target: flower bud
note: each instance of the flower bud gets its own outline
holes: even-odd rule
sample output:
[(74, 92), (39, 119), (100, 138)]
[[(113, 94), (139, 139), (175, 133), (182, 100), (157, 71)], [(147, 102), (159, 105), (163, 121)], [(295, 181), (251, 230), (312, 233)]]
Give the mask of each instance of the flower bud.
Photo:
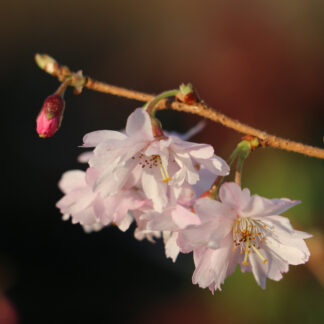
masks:
[(42, 69), (51, 74), (53, 74), (57, 68), (58, 66), (58, 64), (55, 59), (50, 56), (45, 54), (41, 54), (37, 53), (35, 56), (35, 60), (38, 66)]
[(40, 137), (47, 138), (53, 136), (60, 126), (63, 116), (65, 106), (65, 102), (63, 98), (58, 94), (53, 94), (46, 98), (44, 102), (41, 110), (36, 120), (37, 126), (36, 130)]
[(191, 84), (190, 83), (188, 84), (181, 84), (179, 88), (179, 92), (176, 96), (176, 99), (179, 101), (189, 105), (193, 105), (199, 102), (200, 100), (197, 93), (196, 92), (193, 88)]

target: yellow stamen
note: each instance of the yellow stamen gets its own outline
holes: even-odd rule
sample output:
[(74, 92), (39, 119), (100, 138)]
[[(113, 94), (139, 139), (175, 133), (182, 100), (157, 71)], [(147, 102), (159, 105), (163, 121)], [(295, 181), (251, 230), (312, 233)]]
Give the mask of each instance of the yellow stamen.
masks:
[(259, 249), (255, 248), (252, 244), (252, 247), (255, 252), (259, 257), (262, 261), (264, 263), (266, 263), (268, 260), (262, 256), (262, 254), (257, 250)]
[(249, 239), (249, 237), (247, 237), (245, 252), (245, 256), (243, 261), (242, 264), (245, 265), (249, 265), (248, 261), (247, 263), (247, 259), (249, 252), (249, 244), (250, 246), (249, 242), (250, 244)]
[(166, 169), (162, 160), (160, 156), (159, 155), (158, 162), (159, 166), (163, 180), (163, 182), (167, 182), (171, 180), (172, 179), (169, 175), (167, 169)]

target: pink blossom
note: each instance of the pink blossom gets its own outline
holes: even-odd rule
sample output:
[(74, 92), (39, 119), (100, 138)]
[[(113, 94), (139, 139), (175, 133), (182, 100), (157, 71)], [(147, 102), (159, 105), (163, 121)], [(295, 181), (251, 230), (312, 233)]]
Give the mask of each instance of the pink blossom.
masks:
[(221, 202), (207, 198), (201, 198), (195, 203), (194, 208), (201, 221), (200, 225), (191, 225), (179, 233), (178, 243), (181, 251), (185, 253), (193, 251), (196, 268), (193, 275), (193, 282), (203, 288), (207, 287), (212, 291), (220, 289), (226, 277), (235, 271), (236, 265), (240, 265), (242, 271), (252, 272), (258, 284), (264, 289), (266, 285), (266, 277), (277, 281), (282, 278), (282, 273), (289, 271), (289, 265), (297, 265), (307, 262), (310, 254), (304, 240), (312, 236), (310, 234), (294, 230), (288, 219), (278, 215), (299, 203), (285, 198), (279, 199), (267, 199), (257, 195), (250, 195), (250, 191), (246, 188), (242, 190), (236, 183), (226, 183), (221, 186), (219, 193)]
[(182, 189), (176, 201), (170, 198), (170, 205), (161, 212), (156, 211), (152, 208), (152, 204), (148, 203), (142, 208), (137, 210), (133, 213), (137, 226), (135, 232), (135, 237), (140, 240), (145, 238), (152, 242), (154, 242), (156, 238), (163, 238), (166, 256), (171, 258), (174, 263), (179, 253), (179, 247), (177, 243), (178, 236), (178, 232), (190, 225), (196, 225), (200, 224), (200, 219), (196, 214), (189, 210), (194, 200), (194, 191), (189, 185), (185, 185)]
[(107, 225), (114, 223), (123, 231), (127, 230), (133, 220), (132, 216), (129, 213), (130, 210), (140, 208), (145, 202), (135, 190), (122, 190), (116, 194), (103, 198), (91, 189), (98, 173), (96, 169), (88, 168), (87, 172), (79, 170), (74, 170), (64, 173), (59, 183), (59, 187), (66, 194), (56, 205), (60, 210), (63, 215), (64, 219), (72, 218), (72, 223), (80, 223), (86, 231), (98, 230)]
[(93, 188), (104, 196), (115, 194), (125, 186), (130, 187), (136, 185), (141, 186), (147, 198), (152, 199), (154, 209), (160, 212), (168, 205), (167, 189), (170, 185), (179, 189), (185, 183), (192, 185), (199, 181), (199, 172), (195, 165), (202, 165), (216, 175), (224, 175), (229, 172), (229, 168), (225, 161), (215, 155), (212, 146), (205, 144), (199, 144), (188, 142), (176, 137), (163, 135), (157, 138), (153, 135), (151, 119), (147, 112), (139, 107), (129, 116), (124, 134), (120, 132), (105, 130), (93, 132), (84, 136), (84, 147), (95, 147), (93, 157), (88, 161), (91, 167), (100, 170)]
[(43, 104), (43, 106), (36, 120), (37, 126), (36, 130), (40, 137), (47, 138), (53, 136), (59, 128), (62, 120), (64, 111), (65, 103), (63, 98), (59, 94), (55, 94), (46, 98)]

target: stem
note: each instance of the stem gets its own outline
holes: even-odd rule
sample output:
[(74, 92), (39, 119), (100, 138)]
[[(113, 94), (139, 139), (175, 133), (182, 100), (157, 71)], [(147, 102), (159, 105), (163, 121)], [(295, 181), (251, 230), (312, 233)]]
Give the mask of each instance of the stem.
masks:
[[(231, 170), (231, 166), (237, 158), (237, 164), (235, 174), (235, 182), (241, 186), (241, 176), (243, 165), (244, 160), (246, 159), (251, 149), (251, 144), (245, 140), (243, 140), (236, 146), (234, 150), (230, 156), (228, 160), (228, 164)], [(226, 176), (218, 176), (215, 181), (211, 187), (208, 191), (209, 193), (209, 197), (218, 199), (218, 192), (220, 187), (225, 180), (225, 179), (228, 175)]]
[(241, 157), (241, 153), (238, 157), (236, 166), (235, 175), (235, 183), (239, 185), (241, 188), (241, 181), (243, 168), (243, 164), (245, 159)]
[(67, 78), (66, 80), (62, 82), (62, 83), (56, 91), (55, 94), (59, 95), (59, 96), (63, 97), (64, 94), (67, 87), (71, 84), (72, 80), (71, 78)]
[(178, 94), (180, 90), (176, 89), (174, 90), (170, 90), (163, 92), (157, 96), (152, 100), (149, 102), (148, 106), (144, 108), (151, 117), (154, 117), (155, 113), (155, 107), (160, 100), (174, 96)]
[(240, 173), (237, 169), (235, 172), (235, 183), (239, 185), (241, 188), (241, 171)]
[[(214, 110), (204, 103), (199, 103), (194, 105), (190, 105), (174, 101), (170, 103), (165, 99), (160, 101), (156, 107), (156, 109), (165, 109), (169, 108), (180, 111), (196, 114), (221, 124), (226, 127), (230, 128), (244, 134), (255, 136), (262, 141), (264, 146), (268, 146), (298, 153), (319, 158), (324, 159), (324, 149), (314, 147), (275, 136), (230, 118), (223, 114)], [(149, 94), (118, 87), (97, 81), (87, 76), (87, 80), (84, 86), (89, 89), (96, 91), (133, 99), (145, 102), (153, 100), (154, 96)], [(47, 70), (47, 72), (62, 81), (67, 75), (72, 74), (68, 67), (57, 64), (53, 64), (52, 70)]]

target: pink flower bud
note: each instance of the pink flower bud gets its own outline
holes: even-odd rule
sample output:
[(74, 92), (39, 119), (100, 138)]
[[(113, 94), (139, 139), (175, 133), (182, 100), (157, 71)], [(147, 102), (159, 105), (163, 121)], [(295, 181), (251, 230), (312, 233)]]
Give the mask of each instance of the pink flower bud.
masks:
[(65, 101), (61, 96), (57, 94), (53, 94), (45, 99), (41, 110), (36, 120), (37, 126), (36, 130), (40, 137), (47, 138), (53, 136), (60, 126), (63, 116), (65, 105)]

